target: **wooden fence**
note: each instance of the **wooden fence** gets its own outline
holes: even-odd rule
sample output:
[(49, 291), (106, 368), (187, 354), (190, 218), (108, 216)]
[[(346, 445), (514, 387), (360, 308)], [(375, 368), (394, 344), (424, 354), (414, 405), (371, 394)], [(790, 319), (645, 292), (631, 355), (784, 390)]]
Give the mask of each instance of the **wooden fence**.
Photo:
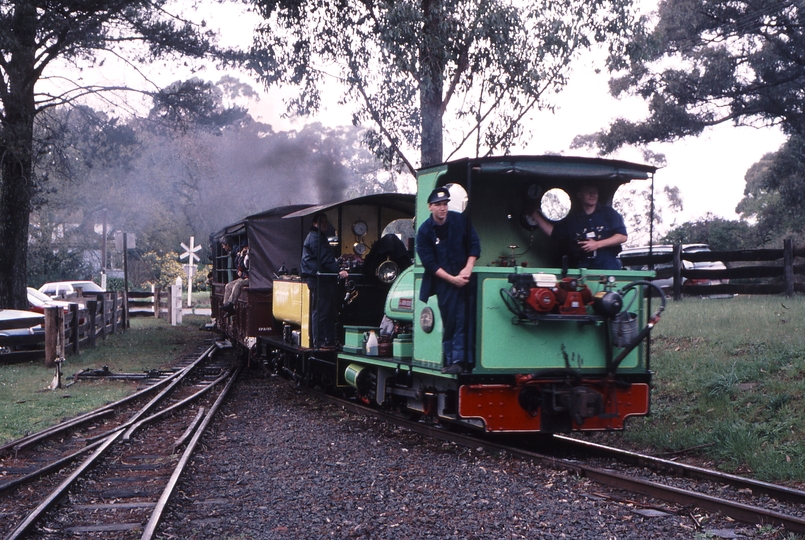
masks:
[(128, 291), (128, 308), (130, 317), (146, 316), (158, 318), (164, 317), (169, 307), (169, 291), (163, 291), (160, 286), (155, 286), (151, 292), (145, 291), (146, 292)]
[[(45, 364), (49, 366), (55, 365), (56, 359), (65, 355), (78, 354), (81, 350), (95, 346), (98, 340), (105, 340), (107, 335), (124, 331), (129, 326), (126, 296), (120, 292), (112, 292), (86, 296), (80, 299), (85, 307), (81, 308), (79, 303), (71, 303), (66, 311), (61, 307), (45, 307), (44, 328), (16, 329), (28, 331), (0, 335), (0, 364), (8, 364), (34, 360), (45, 360)], [(33, 324), (40, 324), (40, 319)]]
[(155, 286), (151, 292), (136, 292), (132, 291), (128, 292), (128, 305), (130, 317), (141, 316), (148, 316), (158, 318), (163, 318), (173, 322), (176, 318), (174, 313), (175, 309), (181, 310), (181, 285), (178, 290), (174, 287), (163, 288), (159, 286)]
[[(622, 258), (622, 262), (632, 268), (643, 265), (647, 267), (672, 264), (671, 266), (657, 270), (657, 279), (672, 279), (670, 290), (674, 300), (681, 300), (683, 295), (700, 296), (710, 296), (744, 294), (758, 294), (762, 295), (783, 294), (790, 297), (796, 292), (805, 293), (805, 265), (801, 261), (805, 256), (805, 248), (794, 248), (792, 240), (786, 240), (782, 249), (766, 249), (731, 251), (703, 251), (683, 253), (680, 244), (675, 245), (672, 253), (639, 256)], [(726, 268), (696, 268), (696, 263), (712, 263), (722, 262)], [(686, 267), (683, 261), (693, 262), (692, 267)]]
[[(156, 286), (152, 292), (85, 293), (84, 297), (67, 297), (67, 301), (75, 300), (66, 311), (62, 307), (46, 308), (44, 319), (20, 323), (22, 327), (4, 331), (0, 330), (0, 364), (9, 364), (44, 359), (46, 366), (52, 366), (56, 359), (66, 355), (78, 354), (81, 350), (95, 346), (98, 340), (104, 340), (107, 335), (124, 331), (128, 328), (131, 317), (146, 316), (167, 319), (172, 324), (181, 323), (181, 287), (164, 289)], [(27, 328), (28, 324), (38, 325), (34, 328)]]

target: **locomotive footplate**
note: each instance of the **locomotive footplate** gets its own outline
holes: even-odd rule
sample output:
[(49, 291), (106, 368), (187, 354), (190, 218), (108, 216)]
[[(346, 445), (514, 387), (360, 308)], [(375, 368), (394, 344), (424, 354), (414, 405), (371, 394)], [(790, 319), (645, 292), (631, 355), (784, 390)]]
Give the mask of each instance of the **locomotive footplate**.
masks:
[[(623, 430), (625, 418), (635, 415), (647, 415), (649, 408), (649, 385), (645, 383), (634, 383), (626, 387), (610, 387), (608, 391), (609, 397), (585, 386), (577, 386), (568, 393), (568, 399), (563, 402), (564, 409), (556, 406), (555, 392), (549, 389), (553, 383), (547, 381), (542, 389), (540, 384), (525, 386), (497, 385), (462, 385), (459, 390), (459, 415), (464, 418), (478, 418), (484, 421), (487, 432), (568, 432), (572, 430), (590, 431)], [(598, 408), (602, 413), (589, 417), (585, 417)], [(600, 396), (600, 408), (598, 398), (594, 394)], [(611, 396), (614, 392), (614, 403)]]

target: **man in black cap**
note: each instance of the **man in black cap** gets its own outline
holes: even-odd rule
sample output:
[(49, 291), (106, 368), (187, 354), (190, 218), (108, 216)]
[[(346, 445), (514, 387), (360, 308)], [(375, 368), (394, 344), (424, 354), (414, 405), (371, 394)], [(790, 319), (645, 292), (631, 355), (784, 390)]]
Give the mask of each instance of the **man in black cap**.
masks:
[(474, 292), (471, 284), (473, 267), (480, 254), (480, 243), (477, 233), (461, 213), (447, 210), (450, 196), (447, 187), (435, 188), (428, 198), (428, 205), (431, 215), (418, 229), (415, 248), (425, 269), (419, 298), (426, 303), (431, 295), (436, 294), (443, 325), (442, 346), (445, 362), (442, 373), (457, 374), (471, 370), (473, 362), (472, 354), (474, 334)]

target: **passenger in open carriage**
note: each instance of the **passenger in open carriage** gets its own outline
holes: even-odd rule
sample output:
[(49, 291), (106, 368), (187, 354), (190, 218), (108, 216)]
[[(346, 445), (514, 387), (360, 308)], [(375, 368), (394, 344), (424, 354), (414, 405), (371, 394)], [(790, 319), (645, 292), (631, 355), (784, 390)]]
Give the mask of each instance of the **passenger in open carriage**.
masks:
[(249, 269), (249, 248), (248, 241), (244, 241), (241, 247), (237, 252), (236, 265), (237, 278), (229, 282), (225, 286), (222, 309), (226, 315), (233, 315), (235, 312), (234, 304), (239, 297), (242, 288), (248, 285)]

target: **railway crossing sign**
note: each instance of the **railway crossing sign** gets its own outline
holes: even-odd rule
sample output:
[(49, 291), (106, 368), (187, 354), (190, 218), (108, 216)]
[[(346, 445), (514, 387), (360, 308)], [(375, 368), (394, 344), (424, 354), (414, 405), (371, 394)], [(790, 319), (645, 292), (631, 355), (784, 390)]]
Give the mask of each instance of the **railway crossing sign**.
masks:
[(188, 288), (187, 299), (187, 307), (191, 307), (192, 301), (192, 278), (195, 272), (196, 264), (200, 261), (200, 257), (195, 253), (201, 249), (201, 245), (194, 246), (194, 236), (190, 236), (189, 246), (184, 243), (179, 243), (185, 252), (180, 255), (180, 260), (188, 259), (187, 263), (184, 265), (187, 275)]

